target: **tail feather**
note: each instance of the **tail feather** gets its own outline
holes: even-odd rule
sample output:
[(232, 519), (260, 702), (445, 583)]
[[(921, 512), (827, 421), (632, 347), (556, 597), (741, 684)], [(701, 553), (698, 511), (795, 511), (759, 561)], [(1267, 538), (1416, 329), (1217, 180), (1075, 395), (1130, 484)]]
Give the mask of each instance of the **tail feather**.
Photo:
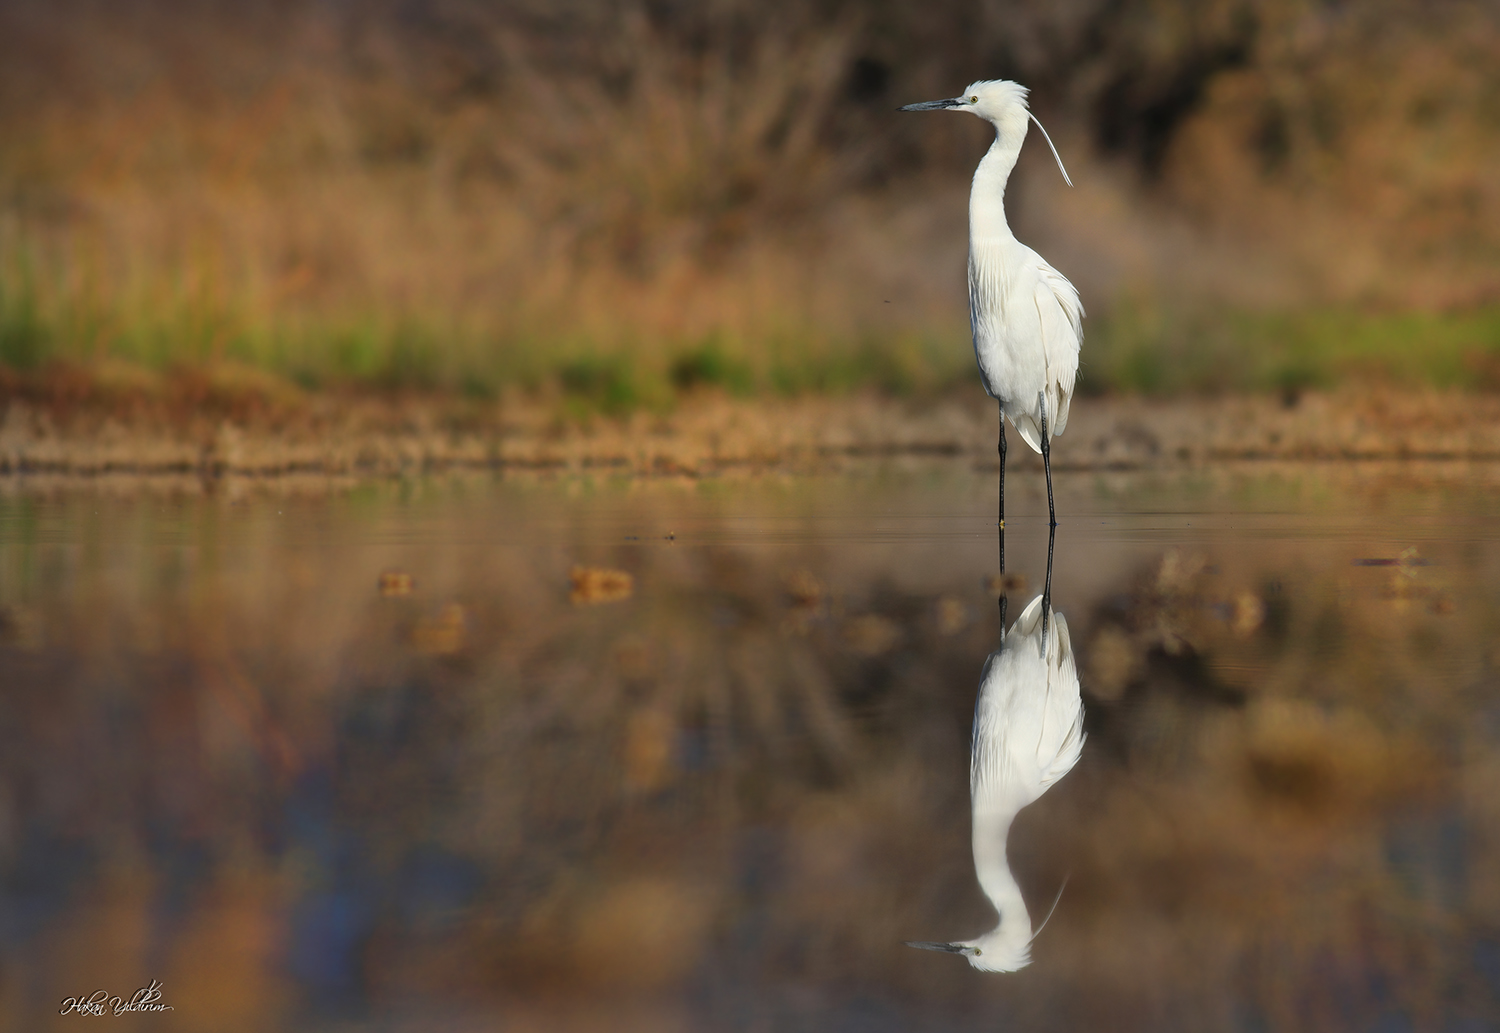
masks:
[[(1072, 393), (1070, 387), (1058, 383), (1048, 394), (1048, 438), (1055, 437), (1063, 433), (1068, 421)], [(1013, 425), (1034, 452), (1040, 453), (1042, 436), (1039, 407), (1027, 411), (1007, 413)]]
[(1050, 429), (1053, 436), (1059, 435), (1063, 433), (1067, 425), (1070, 408), (1072, 389), (1072, 384), (1066, 385), (1059, 384), (1055, 403), (1056, 415)]
[(1029, 412), (1011, 414), (1011, 421), (1025, 442), (1037, 453), (1041, 453), (1041, 433), (1039, 421)]

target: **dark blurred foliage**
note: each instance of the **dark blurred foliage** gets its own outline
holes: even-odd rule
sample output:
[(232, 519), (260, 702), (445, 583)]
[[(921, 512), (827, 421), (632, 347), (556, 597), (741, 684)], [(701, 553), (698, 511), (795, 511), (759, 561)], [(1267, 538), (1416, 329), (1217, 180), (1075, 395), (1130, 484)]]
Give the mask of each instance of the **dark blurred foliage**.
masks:
[[(886, 114), (912, 97), (947, 96), (972, 77), (1017, 79), (1032, 87), (1039, 112), (1080, 122), (1103, 152), (1123, 156), (1144, 175), (1155, 175), (1184, 121), (1202, 106), (1211, 83), (1229, 71), (1272, 66), (1297, 58), (1306, 76), (1320, 58), (1493, 29), (1495, 6), (1482, 0), (1377, 0), (1360, 4), (1298, 0), (1258, 3), (1241, 0), (1076, 0), (1046, 5), (1000, 0), (916, 4), (840, 2), (754, 4), (737, 0), (707, 4), (589, 0), (489, 3), (466, 0), (345, 0), (333, 4), (284, 0), (250, 6), (204, 0), (141, 0), (123, 4), (7, 0), (6, 92), (11, 102), (88, 98), (93, 90), (131, 90), (162, 74), (187, 95), (208, 99), (205, 88), (248, 93), (264, 86), (299, 57), (312, 24), (329, 34), (317, 49), (338, 69), (368, 80), (396, 74), (410, 99), (441, 111), (475, 100), (509, 100), (512, 81), (533, 69), (587, 80), (622, 98), (641, 85), (637, 44), (648, 36), (682, 57), (685, 86), (714, 74), (744, 75), (764, 48), (795, 48), (813, 39), (838, 38), (843, 46), (842, 95), (863, 117), (846, 107), (822, 129), (830, 146), (892, 136)], [(54, 63), (75, 19), (126, 33), (136, 51), (89, 63)], [(1257, 143), (1273, 163), (1289, 145), (1287, 121), (1319, 121), (1338, 112), (1268, 112)], [(927, 153), (899, 131), (879, 163), (882, 175), (919, 166)], [(246, 58), (225, 63), (215, 45), (230, 41)]]
[[(812, 41), (837, 41), (837, 109), (825, 107), (819, 132), (825, 147), (861, 149), (860, 173), (871, 182), (929, 165), (946, 169), (953, 156), (933, 151), (919, 119), (890, 120), (891, 108), (910, 99), (951, 95), (971, 78), (1014, 78), (1032, 87), (1038, 112), (1082, 126), (1103, 154), (1120, 157), (1146, 178), (1156, 177), (1186, 121), (1203, 108), (1214, 83), (1237, 71), (1290, 75), (1316, 91), (1319, 65), (1441, 42), (1459, 59), (1474, 48), (1494, 48), (1497, 10), (1488, 0), (1378, 0), (1357, 4), (1315, 0), (1072, 0), (1046, 5), (1007, 0), (920, 3), (867, 2), (677, 3), (643, 0), (511, 0), (272, 0), (262, 5), (200, 0), (6, 0), (0, 7), (0, 102), (7, 118), (23, 120), (39, 108), (166, 89), (187, 103), (212, 106), (226, 97), (250, 98), (306, 63), (372, 88), (394, 81), (401, 89), (379, 101), (439, 114), (475, 103), (514, 103), (538, 70), (564, 91), (581, 82), (619, 100), (650, 86), (642, 68), (644, 46), (674, 56), (673, 81), (689, 93), (716, 77), (753, 86), (757, 61), (772, 50), (809, 55)], [(1329, 145), (1353, 110), (1336, 110), (1311, 93), (1305, 110), (1286, 110), (1284, 98), (1270, 97), (1249, 143), (1269, 167), (1293, 160), (1305, 134)], [(388, 110), (390, 138), (369, 143), (371, 157), (396, 161), (419, 157), (430, 143)], [(791, 96), (763, 142), (774, 147), (799, 116)], [(1440, 118), (1460, 96), (1430, 96), (1413, 118)], [(1495, 96), (1479, 97), (1493, 120)], [(1373, 69), (1367, 89), (1383, 88)]]
[[(830, 145), (890, 136), (888, 111), (914, 97), (951, 95), (971, 78), (1013, 78), (1032, 86), (1040, 113), (1077, 120), (1106, 153), (1123, 155), (1146, 175), (1156, 173), (1180, 125), (1201, 103), (1216, 75), (1274, 57), (1279, 37), (1290, 28), (1319, 35), (1324, 48), (1340, 48), (1360, 37), (1398, 36), (1419, 24), (1431, 31), (1489, 9), (1470, 0), (1417, 4), (1396, 0), (1360, 4), (1162, 0), (1078, 0), (1046, 5), (1012, 2), (898, 4), (846, 2), (754, 4), (737, 0), (708, 4), (590, 0), (490, 3), (467, 0), (283, 0), (251, 5), (205, 0), (140, 0), (114, 4), (84, 0), (5, 0), (3, 100), (11, 110), (168, 84), (190, 100), (256, 92), (306, 55), (311, 25), (320, 33), (314, 52), (327, 68), (372, 81), (396, 74), (410, 101), (442, 111), (468, 102), (505, 99), (515, 78), (534, 68), (587, 80), (622, 98), (640, 85), (636, 45), (645, 34), (684, 58), (687, 78), (745, 72), (765, 47), (795, 48), (810, 39), (837, 38), (843, 42), (841, 98), (853, 104), (822, 128)], [(920, 166), (927, 152), (900, 131), (879, 163), (883, 175)], [(98, 38), (84, 58), (74, 40), (81, 23)]]
[(1081, 285), (1094, 317), (1131, 305), (1448, 309), (1483, 307), (1500, 295), (1500, 86), (1500, 12), (1489, 0), (1280, 0), (854, 3), (475, 2), (471, 0), (286, 0), (253, 6), (195, 0), (3, 0), (0, 28), (0, 361), (26, 367), (53, 356), (211, 359), (231, 355), (313, 381), (326, 374), (429, 383), (551, 376), (542, 342), (631, 350), (665, 383), (676, 356), (716, 339), (763, 384), (769, 341), (819, 355), (866, 340), (961, 332), (961, 195), (986, 130), (967, 117), (896, 115), (900, 103), (952, 95), (973, 78), (1013, 77), (1026, 84), (1080, 185), (1065, 192), (1035, 146), (1024, 155), (1009, 200), (1018, 231)]

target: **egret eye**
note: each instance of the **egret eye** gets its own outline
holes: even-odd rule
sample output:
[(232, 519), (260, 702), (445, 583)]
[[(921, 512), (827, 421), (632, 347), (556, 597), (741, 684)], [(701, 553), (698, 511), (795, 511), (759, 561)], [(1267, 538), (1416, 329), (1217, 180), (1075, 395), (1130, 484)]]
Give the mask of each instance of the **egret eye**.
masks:
[(976, 947), (974, 951), (974, 956), (982, 956), (982, 950)]
[(968, 98), (970, 103), (977, 103), (978, 99), (977, 95), (972, 95)]

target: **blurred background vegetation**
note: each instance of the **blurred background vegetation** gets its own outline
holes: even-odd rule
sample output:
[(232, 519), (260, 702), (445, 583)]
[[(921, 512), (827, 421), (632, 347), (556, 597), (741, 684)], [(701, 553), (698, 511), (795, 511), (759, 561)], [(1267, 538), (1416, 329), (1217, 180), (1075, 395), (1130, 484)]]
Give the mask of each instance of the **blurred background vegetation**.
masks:
[(974, 77), (1024, 81), (1080, 186), (1064, 188), (1043, 147), (1027, 148), (1009, 196), (1017, 232), (1079, 284), (1090, 311), (1081, 388), (1091, 391), (1293, 390), (1356, 378), (1496, 389), (1500, 378), (1500, 8), (1490, 1), (1080, 0), (1038, 6), (1010, 0), (923, 3), (621, 0), (290, 0), (250, 5), (208, 0), (0, 0), (0, 386), (63, 367), (133, 384), (182, 367), (254, 368), (313, 387), (352, 385), (450, 390), (486, 397), (511, 388), (561, 394), (606, 412), (661, 404), (701, 386), (737, 393), (868, 388), (926, 394), (972, 378), (963, 278), (968, 179), (989, 130), (975, 119), (896, 115), (899, 103), (952, 95)]

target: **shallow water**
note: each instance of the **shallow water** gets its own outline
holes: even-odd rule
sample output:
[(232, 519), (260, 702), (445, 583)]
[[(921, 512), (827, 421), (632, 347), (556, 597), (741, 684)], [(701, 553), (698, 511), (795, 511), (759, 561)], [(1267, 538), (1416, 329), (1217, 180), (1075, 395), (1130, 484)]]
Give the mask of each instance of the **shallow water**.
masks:
[[(1066, 879), (1059, 906), (1019, 973), (978, 973), (962, 958), (901, 945), (978, 937), (997, 922), (976, 877), (970, 839), (969, 730), (985, 657), (1000, 644), (993, 476), (953, 460), (855, 466), (835, 476), (663, 481), (523, 477), (437, 479), (323, 491), (294, 483), (26, 485), (0, 487), (0, 1023), (17, 1031), (77, 1025), (62, 1002), (100, 990), (126, 998), (156, 979), (165, 1013), (108, 1018), (114, 1029), (805, 1029), (1478, 1030), (1500, 1021), (1500, 480), (1491, 468), (1456, 465), (1250, 465), (1184, 473), (1060, 474), (1052, 603), (1070, 631), (1088, 732), (1080, 760), (1010, 827), (1007, 858), (1036, 926)], [(1040, 478), (1012, 474), (1007, 543), (1011, 618), (1042, 588), (1047, 545)], [(574, 565), (629, 573), (627, 599), (569, 602)]]

